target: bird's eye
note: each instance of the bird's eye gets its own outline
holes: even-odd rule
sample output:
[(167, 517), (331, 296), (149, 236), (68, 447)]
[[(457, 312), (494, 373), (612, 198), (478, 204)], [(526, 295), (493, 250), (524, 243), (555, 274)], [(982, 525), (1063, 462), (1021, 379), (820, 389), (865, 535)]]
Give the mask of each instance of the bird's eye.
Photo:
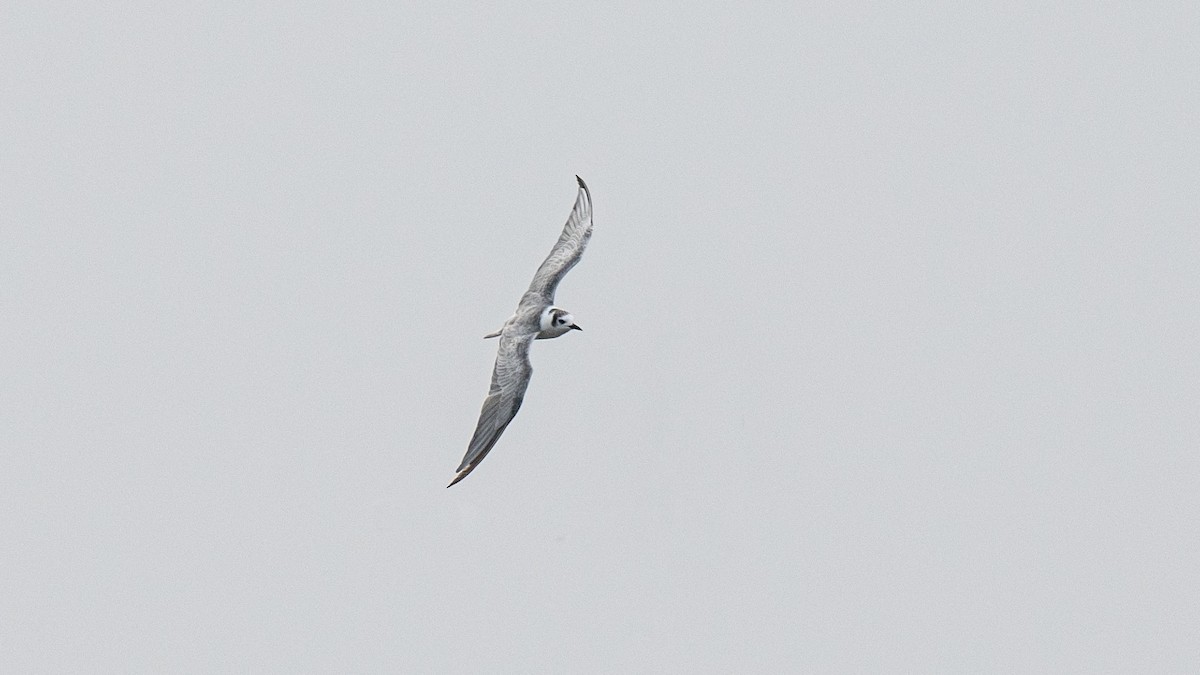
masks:
[(558, 325), (561, 325), (565, 323), (565, 320), (561, 319), (558, 319), (557, 322)]

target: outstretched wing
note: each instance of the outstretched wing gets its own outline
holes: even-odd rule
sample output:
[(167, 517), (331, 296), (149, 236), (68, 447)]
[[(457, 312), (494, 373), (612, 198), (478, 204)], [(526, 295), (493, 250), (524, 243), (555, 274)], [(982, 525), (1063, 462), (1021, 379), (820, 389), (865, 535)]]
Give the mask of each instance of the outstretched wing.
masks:
[(522, 298), (520, 306), (532, 305), (540, 307), (553, 304), (556, 288), (567, 272), (578, 263), (592, 234), (592, 210), (590, 192), (582, 179), (576, 176), (580, 188), (573, 209), (558, 240), (549, 255), (539, 267), (529, 288)]
[(506, 331), (501, 337), (488, 396), (484, 402), (476, 429), (454, 479), (447, 488), (464, 479), (484, 458), (493, 447), (520, 407), (532, 373), (528, 350), (537, 333), (520, 333)]

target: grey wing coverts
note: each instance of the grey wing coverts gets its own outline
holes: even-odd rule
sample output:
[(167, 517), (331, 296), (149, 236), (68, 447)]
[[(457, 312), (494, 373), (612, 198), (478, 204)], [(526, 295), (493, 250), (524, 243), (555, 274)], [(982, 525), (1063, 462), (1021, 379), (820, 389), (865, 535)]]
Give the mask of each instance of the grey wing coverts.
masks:
[(495, 445), (504, 430), (515, 416), (520, 407), (532, 373), (529, 357), (529, 348), (537, 332), (520, 333), (505, 330), (501, 337), (488, 395), (484, 402), (476, 429), (454, 479), (447, 487), (452, 486), (467, 476)]
[(553, 303), (556, 288), (566, 273), (579, 262), (592, 233), (592, 215), (590, 192), (583, 180), (576, 176), (580, 189), (573, 209), (553, 250), (539, 267), (529, 288), (523, 296), (514, 317), (503, 327), (488, 395), (484, 402), (476, 429), (463, 459), (449, 487), (464, 479), (488, 454), (519, 409), (532, 373), (529, 357), (529, 348), (540, 329), (539, 321), (542, 310)]
[(521, 300), (518, 311), (529, 306), (537, 306), (539, 310), (546, 305), (553, 305), (556, 288), (566, 273), (578, 263), (592, 234), (592, 209), (589, 190), (583, 180), (576, 175), (579, 186), (579, 191), (572, 211), (557, 242), (548, 256), (539, 267), (528, 289)]

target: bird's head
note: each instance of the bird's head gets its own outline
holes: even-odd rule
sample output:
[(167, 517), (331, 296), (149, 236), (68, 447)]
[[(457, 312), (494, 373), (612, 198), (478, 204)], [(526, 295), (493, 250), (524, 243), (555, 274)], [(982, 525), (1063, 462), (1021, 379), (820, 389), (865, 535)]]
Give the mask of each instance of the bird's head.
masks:
[(540, 318), (540, 328), (541, 332), (556, 335), (560, 335), (572, 330), (583, 330), (575, 322), (574, 318), (568, 311), (555, 307), (548, 307), (542, 314)]

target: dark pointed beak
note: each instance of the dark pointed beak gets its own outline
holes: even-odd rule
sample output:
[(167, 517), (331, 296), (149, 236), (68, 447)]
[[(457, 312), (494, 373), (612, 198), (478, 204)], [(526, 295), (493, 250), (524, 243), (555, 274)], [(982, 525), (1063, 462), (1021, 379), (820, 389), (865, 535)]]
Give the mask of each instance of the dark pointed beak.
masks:
[(577, 325), (573, 324), (568, 328), (572, 329), (582, 331), (583, 329)]

